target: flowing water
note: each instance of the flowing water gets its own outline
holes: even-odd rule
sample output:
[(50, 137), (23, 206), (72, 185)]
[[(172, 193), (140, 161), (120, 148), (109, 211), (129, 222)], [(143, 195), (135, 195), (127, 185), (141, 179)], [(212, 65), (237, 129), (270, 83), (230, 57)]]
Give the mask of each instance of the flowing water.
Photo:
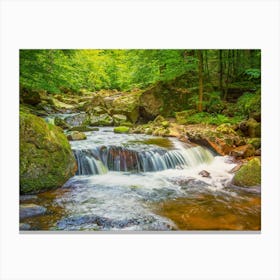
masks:
[[(113, 128), (102, 128), (96, 132), (86, 132), (87, 139), (71, 142), (72, 149), (78, 164), (77, 174), (68, 181), (62, 188), (40, 194), (25, 201), (41, 205), (47, 208), (47, 213), (41, 216), (29, 218), (22, 221), (29, 224), (33, 230), (145, 230), (153, 231), (166, 230), (260, 230), (260, 187), (248, 188), (239, 188), (232, 186), (230, 182), (233, 175), (229, 172), (235, 165), (230, 157), (215, 156), (208, 149), (198, 146), (194, 146), (183, 143), (174, 138), (163, 138), (137, 134), (113, 134)], [(202, 177), (202, 169), (210, 173), (209, 177)]]

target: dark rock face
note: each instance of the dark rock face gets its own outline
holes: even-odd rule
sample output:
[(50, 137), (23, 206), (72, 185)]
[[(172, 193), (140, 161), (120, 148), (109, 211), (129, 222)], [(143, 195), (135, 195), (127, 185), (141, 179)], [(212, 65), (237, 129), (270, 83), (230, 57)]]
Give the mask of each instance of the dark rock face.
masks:
[(37, 193), (46, 190), (61, 187), (68, 179), (74, 175), (77, 167), (76, 162), (69, 143), (61, 128), (47, 123), (42, 119), (34, 115), (21, 111), (20, 114), (20, 190), (21, 194), (32, 193)]
[(20, 219), (23, 219), (31, 217), (45, 214), (47, 210), (46, 208), (35, 204), (23, 204), (21, 205), (20, 206)]

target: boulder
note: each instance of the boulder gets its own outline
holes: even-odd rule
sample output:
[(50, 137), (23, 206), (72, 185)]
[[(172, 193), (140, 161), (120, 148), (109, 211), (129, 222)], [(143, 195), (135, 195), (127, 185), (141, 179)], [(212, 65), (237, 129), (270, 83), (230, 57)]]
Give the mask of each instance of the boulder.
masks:
[(41, 97), (39, 92), (34, 90), (30, 90), (24, 89), (22, 91), (21, 89), (20, 100), (21, 98), (21, 103), (32, 105), (34, 106), (40, 103), (41, 101)]
[(95, 127), (81, 126), (77, 126), (70, 128), (69, 131), (77, 131), (81, 132), (94, 131), (99, 131), (99, 128)]
[(46, 214), (44, 213), (48, 210), (45, 207), (34, 204), (24, 204), (20, 205), (20, 219), (23, 219), (31, 217)]
[(119, 125), (124, 123), (127, 122), (127, 116), (120, 114), (115, 114), (112, 116), (114, 120), (114, 125)]
[(245, 186), (249, 187), (253, 186), (257, 186), (261, 184), (261, 163), (260, 159), (256, 157), (251, 160), (243, 165), (241, 167), (235, 174), (233, 178), (232, 183), (237, 186)]
[(74, 175), (77, 167), (75, 159), (68, 141), (61, 128), (51, 124), (47, 124), (44, 120), (34, 115), (21, 111), (20, 110), (20, 191), (22, 194), (27, 193), (37, 193), (46, 190), (60, 187), (71, 177)]
[(130, 128), (129, 127), (121, 126), (119, 127), (115, 127), (114, 130), (115, 133), (128, 133)]
[(232, 134), (237, 135), (237, 134), (233, 128), (231, 124), (227, 123), (226, 123), (219, 125), (216, 129), (217, 132), (220, 132), (226, 134)]
[(197, 173), (203, 177), (207, 177), (207, 178), (211, 177), (209, 172), (205, 170), (203, 170), (199, 172), (200, 173)]
[(251, 118), (249, 120), (241, 122), (239, 125), (240, 130), (241, 130), (244, 135), (253, 138), (257, 138), (261, 137), (261, 123), (257, 122), (255, 119)]
[(72, 141), (85, 140), (87, 138), (85, 134), (82, 132), (78, 131), (74, 131), (70, 133), (67, 137), (68, 140)]
[(254, 156), (255, 152), (255, 149), (253, 145), (249, 144), (241, 146), (233, 149), (230, 153), (231, 156), (243, 158)]
[(85, 124), (86, 124), (87, 120), (88, 117), (86, 113), (83, 112), (83, 113), (76, 114), (68, 117), (64, 119), (66, 120), (65, 121), (68, 125), (73, 126), (81, 126)]
[(109, 126), (113, 125), (114, 121), (113, 118), (106, 113), (107, 114), (102, 114), (98, 116), (99, 115), (92, 115), (89, 120), (90, 124), (90, 125), (95, 126)]
[(253, 145), (255, 149), (259, 149), (261, 146), (261, 138), (250, 138), (247, 140), (247, 144), (249, 144)]
[(141, 113), (145, 120), (146, 119), (152, 119), (158, 115), (159, 115), (164, 104), (162, 99), (157, 97), (153, 90), (153, 89), (145, 92), (141, 95), (140, 100)]

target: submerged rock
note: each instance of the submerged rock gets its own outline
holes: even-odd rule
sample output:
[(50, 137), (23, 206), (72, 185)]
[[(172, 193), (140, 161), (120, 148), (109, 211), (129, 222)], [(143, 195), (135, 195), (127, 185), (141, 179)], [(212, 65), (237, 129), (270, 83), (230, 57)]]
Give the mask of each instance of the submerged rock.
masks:
[(76, 168), (76, 162), (69, 143), (61, 128), (47, 123), (42, 119), (34, 115), (21, 111), (20, 114), (20, 190), (21, 194), (28, 193), (36, 193), (41, 191), (60, 187), (71, 177), (75, 174)]
[(261, 162), (259, 158), (254, 158), (245, 164), (241, 166), (241, 167), (235, 174), (233, 178), (232, 183), (237, 186), (249, 186), (247, 187), (253, 186), (257, 186), (261, 184)]
[(20, 206), (20, 219), (23, 219), (35, 216), (42, 215), (45, 213), (46, 213), (47, 209), (45, 207), (34, 204), (23, 204), (21, 205)]

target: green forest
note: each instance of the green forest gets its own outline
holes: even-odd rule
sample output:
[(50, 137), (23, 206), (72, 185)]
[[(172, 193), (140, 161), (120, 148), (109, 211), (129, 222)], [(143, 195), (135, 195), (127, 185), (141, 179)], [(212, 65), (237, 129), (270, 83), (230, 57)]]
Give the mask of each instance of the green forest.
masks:
[[(261, 181), (261, 50), (257, 49), (21, 49), (19, 53), (20, 74), (19, 85), (20, 111), (20, 195), (39, 195), (45, 204), (37, 207), (49, 208), (50, 199), (64, 194), (60, 189), (68, 180), (76, 182), (77, 176), (85, 176), (106, 176), (106, 182), (117, 180), (116, 173), (127, 181), (133, 180), (126, 173), (147, 175), (150, 171), (159, 174), (164, 170), (171, 170), (177, 176), (175, 180), (168, 176), (164, 189), (168, 189), (172, 181), (173, 187), (189, 191), (189, 186), (219, 186), (246, 189), (260, 187)], [(247, 213), (240, 216), (237, 212), (229, 213), (218, 205), (214, 194), (202, 193), (207, 205), (229, 215), (229, 223), (222, 222), (215, 213), (199, 225), (196, 218), (185, 221), (177, 217), (180, 211), (192, 211), (190, 204), (198, 200), (190, 201), (186, 194), (174, 198), (169, 192), (165, 199), (157, 200), (164, 204), (148, 204), (158, 214), (177, 222), (173, 229), (215, 229), (247, 229), (256, 230), (260, 228), (260, 195), (245, 195), (246, 199), (231, 201), (234, 209), (241, 208)], [(22, 227), (53, 229), (60, 229), (61, 223), (50, 224), (62, 218), (62, 210), (51, 206), (56, 218), (45, 217), (38, 220), (23, 215)], [(142, 188), (136, 177), (129, 187), (132, 196)], [(105, 217), (102, 221), (110, 228), (119, 227), (113, 221), (111, 226)], [(207, 209), (200, 208), (199, 219), (206, 216)], [(221, 174), (217, 173), (220, 169), (219, 159), (226, 165)], [(177, 174), (179, 169), (185, 170), (184, 175)], [(38, 198), (31, 201), (33, 206), (38, 203)], [(28, 206), (23, 202), (22, 206), (28, 213)], [(228, 201), (224, 194), (219, 199)], [(200, 173), (195, 169), (201, 166)], [(241, 191), (237, 196), (244, 197)], [(158, 180), (152, 183), (157, 186)], [(222, 175), (224, 181), (219, 182)], [(251, 217), (252, 209), (255, 214)]]

